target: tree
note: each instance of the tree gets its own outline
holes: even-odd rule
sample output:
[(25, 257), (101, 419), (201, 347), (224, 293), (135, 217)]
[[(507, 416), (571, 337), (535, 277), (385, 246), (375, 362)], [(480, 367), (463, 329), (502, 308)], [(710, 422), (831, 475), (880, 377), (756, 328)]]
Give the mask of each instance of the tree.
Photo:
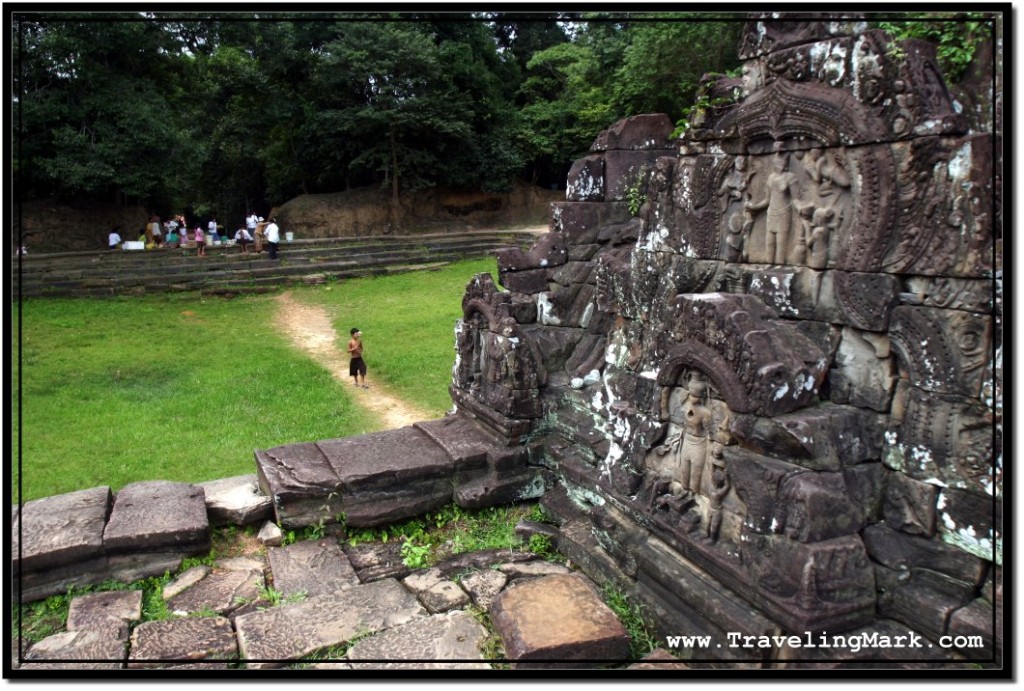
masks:
[(23, 18), (17, 23), (20, 67), (15, 78), (16, 104), (21, 110), (19, 135), (22, 154), (18, 171), (31, 177), (32, 191), (66, 195), (104, 195), (123, 201), (130, 197), (144, 201), (172, 194), (168, 169), (187, 158), (190, 148), (175, 110), (169, 101), (177, 89), (174, 47), (160, 24), (143, 21), (92, 22), (88, 16), (75, 16), (59, 21)]
[(466, 96), (455, 90), (443, 70), (441, 53), (423, 24), (388, 22), (375, 23), (355, 22), (337, 24), (338, 37), (325, 45), (324, 74), (329, 76), (337, 105), (323, 114), (340, 136), (358, 140), (363, 149), (350, 163), (351, 167), (383, 173), (385, 181), (390, 184), (392, 217), (396, 222), (400, 213), (399, 194), (401, 189), (412, 189), (433, 182), (432, 168), (442, 162), (441, 152), (470, 143), (469, 110)]

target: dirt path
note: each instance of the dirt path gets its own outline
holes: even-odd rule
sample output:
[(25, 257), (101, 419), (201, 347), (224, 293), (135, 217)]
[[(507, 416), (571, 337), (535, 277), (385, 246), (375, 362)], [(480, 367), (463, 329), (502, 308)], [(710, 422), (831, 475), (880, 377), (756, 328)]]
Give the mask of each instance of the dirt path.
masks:
[(345, 347), (346, 340), (342, 340), (334, 329), (328, 312), (323, 307), (306, 305), (294, 299), (289, 290), (276, 298), (278, 305), (274, 320), (277, 328), (287, 334), (294, 345), (329, 370), (337, 380), (348, 387), (356, 402), (370, 411), (382, 421), (384, 429), (394, 429), (410, 425), (415, 422), (432, 419), (436, 416), (405, 402), (385, 389), (371, 377), (367, 379), (370, 389), (355, 388), (348, 373), (349, 360)]

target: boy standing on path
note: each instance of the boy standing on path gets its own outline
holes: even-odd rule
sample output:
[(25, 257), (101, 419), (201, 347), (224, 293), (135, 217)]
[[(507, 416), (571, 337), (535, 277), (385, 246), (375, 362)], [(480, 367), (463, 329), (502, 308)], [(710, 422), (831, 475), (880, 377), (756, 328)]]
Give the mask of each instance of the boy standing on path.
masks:
[(351, 338), (348, 344), (347, 349), (351, 357), (350, 366), (350, 376), (352, 376), (356, 387), (360, 387), (360, 376), (362, 379), (362, 387), (366, 389), (370, 388), (365, 383), (365, 377), (367, 369), (362, 357), (363, 351), (363, 345), (361, 339), (361, 332), (356, 328), (352, 328), (350, 332)]

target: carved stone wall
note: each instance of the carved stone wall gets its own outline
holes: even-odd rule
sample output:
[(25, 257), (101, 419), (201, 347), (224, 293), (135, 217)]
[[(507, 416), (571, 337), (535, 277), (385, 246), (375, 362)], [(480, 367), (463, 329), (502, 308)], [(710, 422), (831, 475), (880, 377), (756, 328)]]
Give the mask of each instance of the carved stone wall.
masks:
[[(552, 205), (551, 231), (529, 251), (510, 250), (499, 255), (500, 290), (482, 276), (467, 288), (452, 389), (457, 414), (478, 418), (508, 444), (529, 443), (561, 482), (543, 501), (562, 522), (559, 546), (593, 576), (615, 583), (643, 601), (665, 635), (716, 635), (722, 647), (688, 652), (696, 658), (785, 661), (794, 651), (737, 649), (724, 645), (730, 632), (803, 634), (907, 627), (934, 641), (943, 635), (982, 634), (984, 649), (945, 651), (936, 659), (993, 659), (1001, 646), (1001, 434), (1001, 259), (996, 250), (1000, 133), (972, 130), (940, 76), (931, 45), (907, 41), (896, 52), (884, 34), (854, 23), (797, 19), (750, 21), (741, 46), (743, 77), (707, 85), (736, 102), (697, 113), (679, 140), (665, 115), (630, 117), (602, 133), (569, 175), (566, 201)], [(637, 216), (630, 215), (627, 191), (641, 188), (647, 196)], [(894, 659), (891, 651), (865, 650), (855, 657)]]

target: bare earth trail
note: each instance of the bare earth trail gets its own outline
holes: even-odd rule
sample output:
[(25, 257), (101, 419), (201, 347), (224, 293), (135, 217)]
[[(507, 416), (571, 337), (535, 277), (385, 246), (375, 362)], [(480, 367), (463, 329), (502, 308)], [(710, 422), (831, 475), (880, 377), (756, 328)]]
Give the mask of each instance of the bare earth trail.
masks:
[(275, 317), (275, 326), (288, 335), (293, 345), (322, 365), (340, 382), (348, 387), (355, 401), (361, 406), (372, 412), (383, 424), (383, 429), (396, 429), (418, 422), (433, 419), (437, 416), (407, 403), (389, 392), (377, 382), (369, 380), (370, 389), (354, 388), (349, 372), (349, 358), (327, 312), (323, 307), (307, 305), (293, 298), (289, 290), (276, 298), (278, 305)]

